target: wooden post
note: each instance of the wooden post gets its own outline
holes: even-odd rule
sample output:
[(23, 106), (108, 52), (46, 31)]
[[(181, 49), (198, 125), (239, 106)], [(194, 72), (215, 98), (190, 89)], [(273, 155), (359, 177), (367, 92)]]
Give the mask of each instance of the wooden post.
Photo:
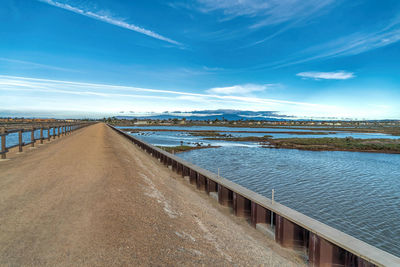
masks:
[(50, 141), (51, 135), (50, 136), (50, 131), (51, 127), (49, 127), (47, 128), (48, 134), (48, 141)]
[(56, 137), (56, 128), (57, 127), (53, 126), (53, 139), (57, 138)]
[(23, 135), (23, 131), (21, 128), (18, 132), (19, 146), (19, 151), (20, 153), (23, 152), (23, 137), (22, 133)]
[(43, 138), (44, 140), (43, 135), (43, 127), (41, 124), (40, 133), (40, 143), (43, 144)]
[(58, 138), (60, 138), (60, 128), (62, 127), (58, 126), (57, 129), (58, 127)]
[(35, 140), (34, 133), (35, 129), (36, 128), (32, 127), (31, 134), (31, 146), (34, 147)]
[(1, 153), (2, 151), (1, 157), (2, 159), (6, 159), (6, 130), (4, 126), (0, 132), (1, 138)]
[(272, 191), (271, 202), (274, 203), (274, 193), (275, 193), (273, 188)]

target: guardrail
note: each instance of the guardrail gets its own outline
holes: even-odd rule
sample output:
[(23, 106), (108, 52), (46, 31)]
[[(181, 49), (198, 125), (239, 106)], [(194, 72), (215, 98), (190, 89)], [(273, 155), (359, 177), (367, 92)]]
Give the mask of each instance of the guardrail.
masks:
[[(54, 140), (56, 137), (60, 138), (60, 136), (69, 134), (70, 132), (89, 125), (93, 123), (69, 123), (67, 124), (61, 124), (41, 126), (36, 125), (30, 126), (25, 125), (24, 128), (6, 128), (4, 124), (0, 129), (1, 147), (0, 153), (1, 155), (1, 159), (6, 159), (6, 153), (8, 153), (10, 148), (19, 147), (19, 152), (22, 152), (24, 146), (31, 145), (33, 148), (35, 144), (38, 139), (42, 145), (46, 138), (49, 142), (52, 136)], [(7, 137), (14, 133), (18, 133), (18, 141), (11, 145), (7, 145)], [(29, 132), (30, 132), (30, 142), (24, 142), (23, 134)], [(34, 137), (36, 132), (40, 137)], [(14, 125), (9, 125), (12, 127)]]
[(231, 207), (236, 216), (247, 218), (254, 227), (270, 230), (275, 237), (275, 241), (283, 247), (306, 251), (311, 266), (361, 266), (365, 267), (374, 266), (400, 266), (400, 258), (366, 243), (318, 221), (254, 192), (222, 177), (199, 167), (161, 149), (151, 145), (112, 126), (108, 126), (130, 140), (139, 147), (182, 176), (189, 178), (190, 183), (196, 185), (197, 189), (202, 190), (209, 194), (217, 195), (218, 202), (222, 205)]

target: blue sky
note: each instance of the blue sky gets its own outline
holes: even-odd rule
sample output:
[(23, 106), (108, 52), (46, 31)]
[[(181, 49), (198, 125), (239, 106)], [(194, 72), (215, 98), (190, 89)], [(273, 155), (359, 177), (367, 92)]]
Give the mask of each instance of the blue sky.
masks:
[(74, 114), (117, 114), (121, 111), (140, 112), (185, 111), (211, 109), (271, 110), (299, 117), (324, 117), (382, 119), (400, 119), (400, 0), (367, 1), (315, 0), (148, 0), (144, 1), (112, 0), (3, 0), (0, 10), (0, 111), (22, 111), (33, 114), (51, 114), (68, 116)]

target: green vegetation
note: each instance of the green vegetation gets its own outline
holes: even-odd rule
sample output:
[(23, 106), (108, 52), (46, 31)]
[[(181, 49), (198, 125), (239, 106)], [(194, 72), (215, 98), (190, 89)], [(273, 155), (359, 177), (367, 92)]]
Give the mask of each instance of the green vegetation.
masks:
[(268, 140), (269, 144), (276, 148), (286, 148), (308, 150), (335, 150), (348, 151), (371, 152), (394, 153), (400, 153), (400, 140), (392, 139), (356, 139), (349, 137), (345, 138), (294, 138), (276, 139), (272, 139)]

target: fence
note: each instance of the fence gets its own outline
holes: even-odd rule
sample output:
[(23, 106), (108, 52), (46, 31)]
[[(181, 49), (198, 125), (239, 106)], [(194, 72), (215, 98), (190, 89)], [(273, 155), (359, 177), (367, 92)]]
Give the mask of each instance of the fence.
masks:
[(275, 241), (283, 247), (306, 251), (311, 266), (361, 266), (365, 267), (374, 266), (400, 266), (400, 258), (386, 252), (300, 213), (217, 175), (182, 159), (161, 149), (146, 143), (110, 125), (109, 126), (128, 139), (177, 173), (189, 179), (190, 183), (196, 185), (197, 189), (205, 191), (207, 194), (215, 196), (220, 204), (231, 207), (236, 216), (247, 218), (254, 227), (263, 229), (268, 231), (275, 237)]
[[(66, 135), (73, 131), (91, 124), (92, 123), (77, 123), (71, 124), (67, 124), (47, 125), (46, 126), (40, 125), (30, 125), (32, 126), (23, 125), (24, 128), (20, 128), (16, 129), (17, 125), (12, 125), (13, 128), (9, 129), (6, 128), (4, 124), (0, 131), (0, 138), (1, 148), (0, 152), (1, 156), (1, 159), (6, 159), (6, 155), (11, 148), (18, 147), (20, 152), (24, 151), (22, 147), (30, 145), (34, 148), (36, 141), (40, 141), (43, 145), (43, 141), (47, 139), (49, 142), (52, 137), (54, 139), (61, 136)], [(24, 141), (29, 140), (28, 143)]]

